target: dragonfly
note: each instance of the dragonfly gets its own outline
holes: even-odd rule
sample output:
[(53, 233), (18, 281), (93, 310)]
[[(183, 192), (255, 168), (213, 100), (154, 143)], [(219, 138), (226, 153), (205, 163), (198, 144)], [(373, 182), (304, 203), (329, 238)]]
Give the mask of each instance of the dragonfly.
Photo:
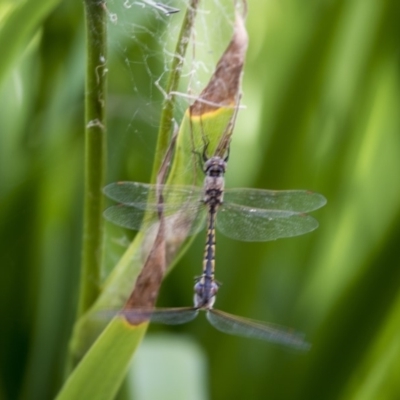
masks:
[(283, 345), (297, 350), (304, 351), (309, 350), (311, 346), (308, 342), (304, 340), (304, 335), (287, 328), (277, 325), (254, 320), (238, 316), (213, 308), (217, 292), (219, 288), (219, 283), (215, 281), (213, 277), (206, 273), (199, 278), (197, 278), (194, 290), (194, 307), (158, 308), (147, 309), (145, 308), (134, 308), (122, 310), (116, 313), (112, 311), (111, 316), (119, 315), (123, 317), (130, 323), (137, 325), (142, 322), (150, 320), (151, 322), (172, 325), (184, 324), (191, 321), (197, 317), (200, 311), (204, 311), (208, 320), (213, 327), (222, 332), (228, 334), (267, 341), (273, 343)]
[[(115, 182), (106, 186), (103, 191), (106, 196), (119, 203), (106, 209), (103, 216), (108, 220), (127, 229), (146, 231), (159, 223), (159, 212), (162, 207), (169, 234), (184, 232), (187, 235), (193, 235), (203, 229), (207, 222), (207, 243), (214, 243), (215, 227), (226, 236), (241, 241), (267, 241), (301, 235), (315, 230), (318, 226), (318, 222), (305, 212), (313, 211), (326, 204), (326, 199), (320, 194), (305, 190), (288, 190), (278, 191), (243, 188), (225, 189), (224, 178), (228, 157), (223, 158), (216, 156), (208, 158), (204, 152), (203, 156), (205, 177), (203, 187), (186, 185), (149, 184), (137, 182)], [(161, 207), (157, 200), (159, 192), (163, 194), (164, 202)]]
[[(194, 186), (154, 185), (135, 182), (118, 182), (107, 185), (103, 192), (110, 198), (120, 203), (105, 210), (104, 214), (106, 219), (118, 225), (135, 230), (147, 230), (159, 222), (161, 206), (170, 233), (184, 230), (187, 235), (195, 234), (203, 228), (207, 219), (207, 232), (202, 274), (194, 284), (194, 307), (154, 309), (134, 309), (121, 311), (127, 320), (135, 324), (147, 320), (169, 324), (181, 324), (194, 320), (200, 311), (205, 311), (208, 321), (217, 329), (225, 333), (270, 341), (302, 349), (309, 349), (309, 344), (303, 340), (302, 335), (281, 327), (233, 315), (213, 308), (219, 286), (214, 276), (215, 264), (215, 225), (225, 236), (244, 241), (265, 241), (304, 234), (318, 228), (317, 220), (304, 213), (321, 207), (327, 202), (322, 195), (304, 190), (276, 191), (252, 189), (224, 189), (224, 176), (229, 155), (224, 158), (216, 156), (208, 158), (205, 149), (203, 155), (205, 178), (203, 188)], [(161, 205), (156, 200), (161, 192), (165, 202)]]

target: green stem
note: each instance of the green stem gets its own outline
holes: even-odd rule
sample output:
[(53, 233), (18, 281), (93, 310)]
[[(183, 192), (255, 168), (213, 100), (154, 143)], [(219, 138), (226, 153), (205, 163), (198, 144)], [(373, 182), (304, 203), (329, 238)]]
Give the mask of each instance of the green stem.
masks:
[(106, 127), (105, 114), (106, 92), (106, 36), (107, 32), (106, 7), (104, 2), (96, 0), (85, 0), (86, 36), (87, 62), (86, 69), (85, 110), (85, 172), (83, 246), (80, 293), (78, 315), (82, 315), (95, 301), (99, 293), (101, 259), (102, 255), (103, 225), (102, 213), (103, 209), (103, 201), (102, 188), (104, 184), (106, 154)]
[(172, 128), (175, 103), (175, 95), (170, 94), (178, 89), (179, 81), (182, 73), (182, 69), (187, 48), (190, 41), (190, 35), (194, 23), (199, 0), (191, 0), (185, 14), (171, 66), (171, 72), (168, 80), (166, 89), (167, 97), (164, 102), (163, 110), (162, 110), (154, 163), (153, 166), (151, 182), (155, 182), (159, 169), (169, 146)]

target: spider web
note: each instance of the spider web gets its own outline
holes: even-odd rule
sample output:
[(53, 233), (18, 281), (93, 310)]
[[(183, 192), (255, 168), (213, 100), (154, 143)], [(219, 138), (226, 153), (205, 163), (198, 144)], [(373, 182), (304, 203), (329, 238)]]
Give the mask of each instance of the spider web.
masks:
[[(151, 0), (108, 0), (107, 5), (109, 41), (108, 69), (109, 91), (108, 107), (109, 111), (109, 131), (117, 135), (119, 144), (133, 139), (142, 143), (143, 148), (138, 157), (153, 159), (155, 143), (162, 105), (166, 95), (166, 85), (184, 15), (188, 6), (189, 0), (166, 0), (162, 3)], [(195, 100), (206, 84), (219, 58), (225, 49), (232, 33), (234, 14), (234, 2), (230, 0), (202, 0), (199, 4), (194, 28), (183, 65), (182, 77), (178, 91), (175, 120), (179, 123), (186, 108)], [(114, 157), (120, 157), (114, 147), (117, 143), (112, 139), (109, 144), (111, 164)], [(172, 9), (180, 12), (171, 13)]]

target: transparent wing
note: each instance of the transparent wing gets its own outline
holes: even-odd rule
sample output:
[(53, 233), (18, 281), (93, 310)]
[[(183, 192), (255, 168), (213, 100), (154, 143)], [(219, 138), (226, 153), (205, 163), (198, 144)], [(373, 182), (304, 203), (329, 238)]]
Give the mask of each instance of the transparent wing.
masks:
[(191, 307), (182, 307), (180, 308), (139, 308), (127, 309), (118, 311), (114, 310), (103, 310), (98, 313), (98, 317), (102, 319), (107, 319), (109, 320), (117, 316), (121, 316), (126, 317), (127, 321), (135, 325), (149, 320), (155, 323), (161, 323), (171, 325), (183, 324), (195, 319), (198, 314), (198, 309)]
[[(122, 227), (138, 231), (147, 231), (158, 226), (159, 220), (159, 214), (155, 211), (149, 211), (121, 204), (106, 208), (103, 214), (106, 220)], [(198, 233), (204, 227), (206, 218), (205, 217), (207, 209), (203, 208), (195, 207), (190, 208), (186, 207), (170, 215), (165, 216), (165, 224), (168, 237), (183, 236), (188, 236)]]
[(195, 208), (200, 207), (203, 193), (203, 188), (192, 186), (166, 185), (154, 185), (137, 182), (114, 182), (104, 187), (103, 191), (106, 196), (117, 202), (136, 208), (156, 211), (158, 206), (157, 201), (157, 197), (158, 193), (162, 192), (164, 200), (164, 210), (173, 212), (179, 210), (184, 207), (187, 208)]
[(164, 199), (162, 206), (166, 220), (166, 225), (169, 233), (173, 233), (191, 235), (196, 233), (203, 228), (205, 220), (205, 214), (206, 210), (201, 200), (203, 192), (201, 188), (188, 186), (153, 185), (134, 182), (116, 182), (106, 186), (103, 190), (106, 195), (112, 199), (121, 203), (105, 210), (104, 217), (109, 221), (121, 226), (129, 229), (146, 231), (159, 222), (159, 218), (158, 211), (160, 206), (156, 201), (157, 194), (161, 191)]
[(302, 190), (277, 191), (241, 188), (236, 188), (234, 189), (226, 189), (224, 195), (224, 201), (227, 203), (232, 203), (245, 206), (252, 208), (271, 210), (281, 210), (301, 212), (307, 212), (315, 210), (325, 205), (327, 200), (321, 195), (310, 191)]
[(314, 230), (318, 227), (318, 222), (312, 217), (306, 214), (294, 211), (278, 210), (266, 210), (226, 203), (224, 202), (217, 214), (217, 227), (220, 232), (229, 237), (237, 240), (246, 241), (267, 241), (281, 238), (301, 235)]
[(239, 336), (264, 340), (292, 347), (301, 350), (309, 350), (311, 346), (304, 340), (302, 335), (291, 331), (286, 328), (280, 327), (276, 325), (269, 324), (245, 318), (232, 315), (219, 310), (211, 309), (207, 311), (207, 318), (212, 325), (219, 331), (229, 334)]

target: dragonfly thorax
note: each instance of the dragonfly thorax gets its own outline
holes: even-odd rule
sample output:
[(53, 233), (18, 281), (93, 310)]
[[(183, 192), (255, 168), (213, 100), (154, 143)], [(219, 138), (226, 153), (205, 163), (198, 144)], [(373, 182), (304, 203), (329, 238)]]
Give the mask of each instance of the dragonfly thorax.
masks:
[(204, 308), (209, 309), (213, 307), (219, 287), (218, 283), (208, 277), (200, 277), (196, 282), (194, 289), (194, 306), (197, 308)]
[(211, 207), (215, 208), (222, 204), (223, 200), (224, 184), (224, 175), (226, 168), (226, 161), (219, 157), (212, 157), (206, 161), (204, 165), (204, 171), (206, 175), (204, 182), (204, 203)]

